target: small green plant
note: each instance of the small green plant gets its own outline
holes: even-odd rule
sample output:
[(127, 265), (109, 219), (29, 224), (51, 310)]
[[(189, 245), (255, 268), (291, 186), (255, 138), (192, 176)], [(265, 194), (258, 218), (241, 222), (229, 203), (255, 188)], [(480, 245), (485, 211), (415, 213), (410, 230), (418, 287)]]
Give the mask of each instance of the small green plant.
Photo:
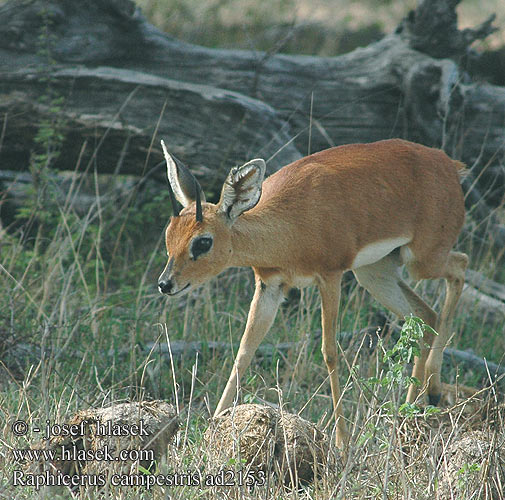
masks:
[(475, 463), (471, 464), (465, 463), (457, 472), (458, 477), (457, 482), (458, 488), (463, 489), (475, 476), (481, 469), (481, 465)]
[[(405, 318), (404, 324), (400, 333), (400, 337), (392, 348), (384, 352), (383, 363), (386, 365), (385, 372), (381, 377), (370, 377), (364, 381), (364, 385), (369, 388), (375, 386), (379, 386), (390, 391), (407, 388), (410, 384), (420, 385), (420, 381), (416, 377), (404, 375), (406, 363), (412, 363), (415, 357), (420, 355), (420, 344), (426, 331), (432, 334), (437, 335), (436, 331), (419, 318), (412, 315)], [(414, 404), (407, 402), (398, 404), (390, 400), (383, 403), (383, 408), (390, 414), (396, 413), (404, 417), (412, 417), (418, 414), (422, 411), (420, 407)], [(427, 406), (424, 411), (425, 416), (436, 413), (440, 410), (432, 406)], [(383, 348), (383, 343), (379, 340), (379, 348)]]
[(384, 354), (383, 360), (388, 366), (388, 371), (382, 381), (383, 386), (394, 382), (405, 387), (412, 383), (417, 384), (421, 383), (414, 377), (405, 377), (403, 374), (403, 369), (406, 363), (411, 363), (415, 356), (420, 356), (420, 349), (419, 345), (423, 338), (425, 330), (437, 336), (436, 331), (419, 318), (411, 315), (405, 318), (405, 322), (400, 333), (400, 337), (394, 346)]
[[(52, 169), (61, 152), (65, 137), (63, 132), (65, 124), (62, 112), (65, 101), (55, 85), (54, 79), (51, 74), (56, 64), (53, 54), (53, 49), (57, 41), (52, 24), (52, 19), (47, 9), (42, 9), (39, 14), (41, 21), (41, 26), (37, 41), (37, 56), (43, 61), (38, 69), (38, 82), (45, 86), (44, 91), (38, 99), (38, 103), (44, 114), (37, 125), (30, 157), (29, 170), (32, 176), (32, 183), (28, 189), (26, 204), (18, 210), (16, 216), (18, 220), (28, 221), (27, 228), (35, 222), (38, 227), (38, 233), (46, 238), (53, 235), (60, 216), (58, 202), (58, 188), (54, 182), (55, 173)], [(41, 239), (36, 237), (37, 243)]]

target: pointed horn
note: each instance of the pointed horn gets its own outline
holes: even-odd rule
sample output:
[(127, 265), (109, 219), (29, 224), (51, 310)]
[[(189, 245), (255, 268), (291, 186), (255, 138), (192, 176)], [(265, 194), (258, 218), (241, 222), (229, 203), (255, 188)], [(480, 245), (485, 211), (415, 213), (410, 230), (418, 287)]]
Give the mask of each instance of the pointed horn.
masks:
[(202, 222), (203, 220), (202, 207), (201, 202), (200, 189), (196, 179), (194, 179), (196, 199), (195, 198), (196, 206), (196, 221), (198, 222)]
[(180, 211), (173, 191), (169, 181), (168, 185), (170, 201), (171, 201), (174, 216), (179, 216)]

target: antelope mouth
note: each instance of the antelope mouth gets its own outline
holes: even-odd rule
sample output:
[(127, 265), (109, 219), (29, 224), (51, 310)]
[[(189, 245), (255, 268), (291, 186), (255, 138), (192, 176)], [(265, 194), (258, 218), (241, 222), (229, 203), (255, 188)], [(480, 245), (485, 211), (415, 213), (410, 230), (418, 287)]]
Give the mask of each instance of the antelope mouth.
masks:
[(186, 286), (179, 290), (175, 292), (165, 294), (172, 297), (178, 295), (182, 294), (184, 292), (190, 287), (190, 283), (189, 282)]

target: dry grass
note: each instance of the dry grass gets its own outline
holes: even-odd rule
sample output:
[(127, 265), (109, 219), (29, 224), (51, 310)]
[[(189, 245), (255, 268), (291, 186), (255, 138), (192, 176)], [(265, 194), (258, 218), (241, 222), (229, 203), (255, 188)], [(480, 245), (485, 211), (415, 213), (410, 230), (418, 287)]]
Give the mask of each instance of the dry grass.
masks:
[[(46, 422), (61, 423), (78, 410), (124, 401), (167, 400), (177, 406), (184, 423), (176, 441), (153, 474), (178, 474), (184, 484), (147, 490), (130, 487), (108, 487), (111, 499), (260, 498), (435, 499), (444, 471), (449, 469), (451, 447), (466, 433), (478, 428), (494, 446), (485, 457), (473, 456), (473, 462), (456, 470), (456, 485), (461, 491), (460, 498), (468, 498), (466, 487), (475, 483), (473, 473), (480, 473), (477, 489), (495, 481), (494, 488), (500, 487), (498, 471), (490, 466), (495, 448), (502, 445), (504, 433), (503, 410), (497, 410), (500, 396), (491, 390), (477, 403), (461, 403), (443, 414), (405, 417), (398, 412), (406, 392), (399, 387), (370, 386), (369, 377), (384, 378), (384, 366), (378, 353), (370, 354), (359, 338), (342, 359), (341, 382), (345, 389), (344, 406), (352, 436), (348, 457), (340, 467), (327, 468), (316, 482), (291, 491), (272, 474), (265, 485), (253, 489), (190, 484), (192, 474), (206, 474), (209, 453), (202, 438), (231, 368), (232, 359), (209, 350), (194, 358), (176, 358), (169, 364), (160, 351), (142, 349), (149, 341), (165, 345), (170, 339), (236, 342), (243, 328), (253, 287), (250, 271), (231, 270), (181, 301), (168, 301), (157, 293), (155, 282), (164, 262), (161, 234), (168, 211), (168, 195), (155, 189), (141, 194), (135, 189), (122, 190), (120, 196), (102, 197), (110, 192), (110, 183), (74, 174), (71, 187), (56, 204), (36, 208), (0, 238), (0, 499), (71, 498), (66, 488), (35, 488), (12, 485), (13, 472), (21, 466), (12, 459), (12, 449), (28, 448), (41, 436), (32, 430)], [(316, 424), (332, 438), (333, 426), (329, 386), (317, 336), (320, 311), (317, 293), (310, 288), (282, 308), (268, 339), (272, 344), (300, 339), (302, 348), (256, 360), (244, 380), (243, 400), (250, 402), (270, 401)], [(331, 2), (321, 0), (308, 9), (306, 1), (243, 2), (143, 1), (149, 16), (176, 36), (186, 37), (215, 19), (215, 27), (242, 23), (250, 47), (257, 48), (255, 39), (249, 36), (259, 25), (323, 20), (332, 27), (368, 24), (372, 4), (343, 3), (336, 15)], [(505, 351), (503, 328), (470, 309), (459, 311), (452, 345), (473, 347), (478, 354), (500, 363)], [(383, 311), (350, 279), (345, 283), (340, 330), (354, 332), (367, 325), (377, 326)], [(473, 252), (471, 232), (462, 241), (462, 249), (472, 252), (471, 267), (490, 277), (503, 275), (492, 251)], [(411, 5), (388, 1), (373, 14), (387, 32)], [(477, 9), (478, 15), (464, 14), (470, 25), (481, 20), (494, 5), (466, 1), (460, 9)], [(445, 370), (446, 381), (473, 385), (477, 375)], [(27, 421), (29, 430), (26, 436), (15, 436), (10, 425), (17, 420)], [(95, 198), (84, 212), (77, 210), (79, 195), (85, 190)], [(440, 304), (442, 293), (436, 288), (426, 290), (429, 302)], [(98, 490), (81, 490), (80, 499), (104, 498)], [(232, 461), (223, 464), (224, 471), (241, 465)], [(394, 342), (391, 328), (385, 340), (387, 346)], [(334, 463), (339, 462), (336, 450), (332, 447)]]
[[(416, 4), (416, 0), (400, 1), (365, 0), (361, 2), (343, 0), (336, 3), (331, 0), (188, 0), (135, 0), (149, 20), (172, 36), (203, 45), (237, 48), (268, 50), (276, 50), (280, 45), (284, 45), (281, 51), (322, 55), (334, 55), (350, 49), (357, 45), (366, 45), (380, 31), (389, 34)], [(482, 2), (475, 0), (463, 0), (457, 8), (461, 28), (474, 27), (492, 14), (497, 13), (496, 26), (505, 26), (505, 6), (501, 0), (489, 0)], [(285, 43), (290, 30), (279, 30), (280, 26), (293, 27), (314, 26), (313, 30), (308, 29), (304, 35), (297, 37), (297, 44)], [(500, 30), (481, 43), (481, 47), (497, 48), (505, 43), (504, 31)], [(348, 42), (344, 39), (356, 31), (361, 33), (361, 42), (359, 37)]]
[[(493, 391), (476, 403), (460, 404), (447, 413), (431, 416), (417, 415), (407, 418), (397, 413), (406, 392), (400, 387), (370, 385), (370, 376), (383, 381), (386, 372), (380, 351), (372, 355), (359, 337), (343, 359), (341, 378), (345, 392), (344, 405), (352, 438), (347, 460), (340, 466), (328, 466), (315, 482), (290, 491), (273, 473), (266, 474), (267, 483), (253, 489), (192, 484), (192, 475), (206, 478), (210, 451), (202, 438), (231, 366), (231, 357), (205, 350), (199, 357), (176, 358), (169, 364), (161, 352), (141, 348), (150, 340), (162, 345), (171, 339), (236, 341), (243, 327), (253, 286), (250, 271), (232, 270), (180, 301), (168, 301), (155, 291), (156, 278), (164, 263), (159, 224), (146, 222), (155, 220), (161, 207), (169, 207), (166, 195), (146, 195), (156, 201), (147, 204), (134, 189), (107, 201), (108, 182), (88, 183), (96, 198), (85, 213), (75, 210), (79, 192), (86, 188), (79, 175), (74, 174), (74, 187), (61, 202), (55, 218), (43, 223), (35, 218), (32, 231), (9, 231), (2, 237), (0, 322), (2, 354), (0, 400), (2, 446), (0, 454), (0, 499), (70, 498), (68, 489), (51, 487), (35, 491), (32, 487), (12, 486), (13, 473), (21, 467), (13, 459), (12, 450), (31, 447), (41, 436), (32, 430), (46, 422), (63, 423), (76, 411), (123, 401), (166, 400), (178, 406), (183, 424), (176, 443), (151, 473), (177, 476), (186, 483), (176, 486), (157, 486), (149, 490), (107, 485), (111, 499), (150, 498), (314, 498), (432, 498), (450, 461), (449, 447), (471, 429), (481, 429), (494, 444), (503, 440), (503, 414), (490, 410), (500, 402)], [(328, 380), (315, 332), (319, 331), (319, 302), (316, 290), (309, 289), (283, 307), (268, 338), (273, 343), (301, 339), (301, 349), (257, 359), (244, 381), (243, 400), (259, 402), (267, 400), (318, 425), (332, 440), (333, 424)], [(471, 339), (472, 345), (487, 346), (492, 337), (490, 352), (479, 352), (500, 363), (505, 347), (498, 329), (470, 311), (460, 311), (456, 328), (458, 343)], [(366, 325), (377, 325), (377, 313), (381, 310), (352, 280), (346, 281), (341, 329), (354, 332)], [(489, 470), (489, 482), (500, 477), (477, 456), (457, 478)], [(30, 430), (26, 436), (15, 436), (10, 425), (17, 420), (27, 421)], [(217, 472), (236, 475), (242, 464), (231, 459)], [(82, 489), (80, 499), (99, 499), (102, 494), (95, 488)], [(460, 373), (459, 383), (472, 384), (473, 373)], [(330, 463), (338, 464), (339, 456), (332, 446)], [(447, 381), (454, 381), (455, 373), (444, 372)], [(441, 292), (432, 288), (430, 303)], [(391, 333), (385, 335), (386, 346), (392, 343)], [(490, 266), (490, 254), (485, 254), (485, 266)], [(141, 224), (143, 238), (134, 230)]]
[[(327, 467), (316, 482), (291, 491), (273, 473), (267, 475), (267, 483), (250, 491), (245, 488), (193, 484), (192, 474), (206, 476), (210, 453), (202, 438), (232, 365), (232, 358), (206, 349), (198, 357), (174, 358), (170, 364), (157, 347), (173, 339), (236, 342), (244, 325), (253, 286), (250, 270), (231, 270), (182, 300), (168, 301), (156, 292), (156, 279), (164, 264), (161, 236), (164, 221), (159, 218), (160, 207), (168, 207), (168, 195), (149, 188), (141, 194), (129, 184), (118, 196), (110, 196), (110, 182), (71, 175), (72, 188), (55, 204), (36, 208), (17, 230), (12, 229), (1, 236), (0, 303), (1, 358), (0, 401), (2, 446), (0, 452), (0, 499), (70, 498), (66, 488), (35, 488), (12, 485), (13, 475), (21, 466), (13, 460), (12, 450), (32, 447), (41, 436), (32, 430), (48, 421), (61, 424), (79, 410), (125, 401), (167, 400), (178, 408), (183, 424), (175, 445), (151, 473), (174, 475), (187, 482), (177, 486), (157, 486), (149, 490), (107, 485), (111, 499), (156, 498), (319, 498), (367, 499), (372, 498), (432, 498), (450, 461), (450, 446), (470, 429), (478, 428), (498, 444), (503, 437), (503, 415), (490, 412), (477, 426), (462, 404), (440, 416), (415, 415), (409, 418), (398, 413), (406, 391), (398, 385), (371, 385), (370, 377), (383, 381), (386, 371), (380, 350), (372, 354), (359, 336), (342, 359), (341, 381), (345, 391), (344, 406), (352, 438), (347, 460), (339, 467)], [(245, 402), (269, 401), (316, 424), (332, 439), (333, 427), (329, 386), (318, 339), (320, 309), (317, 291), (309, 289), (282, 307), (268, 340), (273, 344), (300, 339), (302, 348), (257, 359), (245, 377), (242, 396)], [(501, 363), (505, 347), (501, 324), (491, 323), (472, 309), (459, 311), (453, 344), (478, 346), (480, 355)], [(350, 279), (345, 282), (340, 330), (354, 332), (367, 325), (377, 325), (383, 311)], [(463, 479), (477, 471), (489, 471), (489, 482), (500, 477), (477, 456), (461, 473)], [(472, 258), (472, 267), (493, 270), (493, 252)], [(85, 190), (96, 197), (87, 210), (77, 209), (79, 194)], [(10, 427), (15, 420), (27, 421), (29, 432), (17, 437)], [(80, 499), (99, 499), (102, 495), (96, 488), (82, 489)], [(459, 373), (457, 381), (471, 386), (477, 379), (474, 373)], [(426, 290), (429, 303), (440, 303), (441, 290), (434, 288)], [(242, 465), (231, 459), (222, 465), (223, 474)], [(385, 333), (385, 347), (394, 343), (393, 329)], [(457, 373), (445, 369), (444, 379), (454, 383)], [(490, 405), (498, 405), (499, 395), (489, 391)], [(338, 463), (338, 453), (331, 447), (332, 463)], [(154, 340), (154, 349), (142, 348)], [(483, 402), (475, 412), (482, 416)]]

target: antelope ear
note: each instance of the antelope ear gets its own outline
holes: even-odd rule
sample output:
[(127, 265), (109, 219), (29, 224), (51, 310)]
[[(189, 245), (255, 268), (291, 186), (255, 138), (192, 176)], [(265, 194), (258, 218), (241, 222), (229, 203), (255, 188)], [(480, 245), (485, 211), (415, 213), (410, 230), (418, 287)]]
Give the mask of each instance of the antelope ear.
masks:
[(198, 188), (201, 201), (205, 202), (205, 196), (201, 187), (196, 179), (186, 166), (174, 157), (169, 154), (167, 149), (163, 140), (161, 142), (167, 166), (167, 172), (168, 180), (177, 200), (185, 207), (197, 200), (197, 195), (196, 191)]
[(260, 198), (262, 189), (262, 185), (265, 173), (266, 165), (264, 159), (254, 159), (240, 167), (232, 168), (223, 186), (220, 200), (218, 204), (218, 211), (225, 213), (232, 221), (244, 212), (254, 207), (258, 202)]

